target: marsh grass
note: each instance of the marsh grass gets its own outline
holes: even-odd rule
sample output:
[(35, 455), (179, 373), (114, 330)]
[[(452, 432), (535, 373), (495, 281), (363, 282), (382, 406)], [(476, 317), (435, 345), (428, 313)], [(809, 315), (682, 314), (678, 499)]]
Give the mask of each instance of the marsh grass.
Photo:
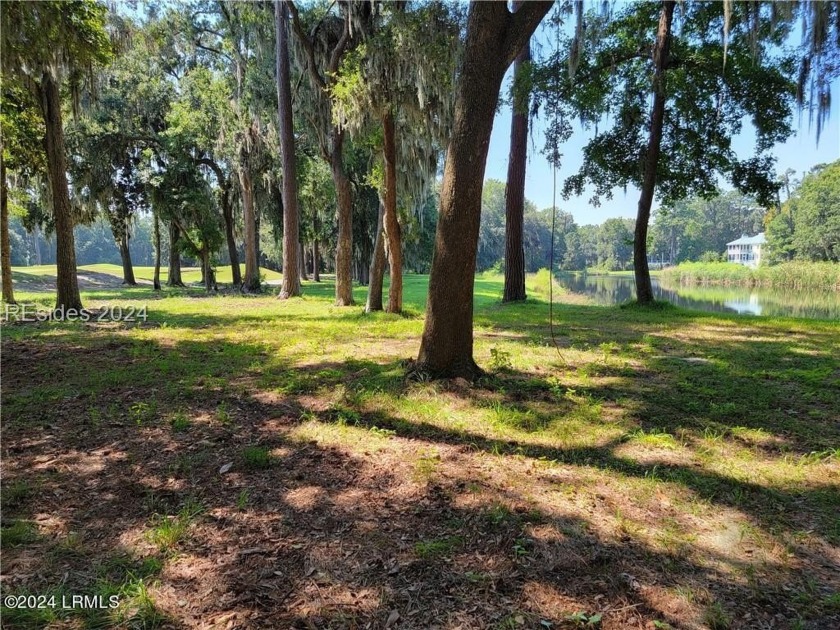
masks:
[(727, 262), (713, 263), (688, 262), (662, 270), (660, 277), (664, 285), (712, 284), (801, 289), (811, 289), (832, 292), (840, 291), (840, 264), (825, 262), (807, 262), (797, 261), (770, 266), (762, 266), (752, 269), (740, 264)]

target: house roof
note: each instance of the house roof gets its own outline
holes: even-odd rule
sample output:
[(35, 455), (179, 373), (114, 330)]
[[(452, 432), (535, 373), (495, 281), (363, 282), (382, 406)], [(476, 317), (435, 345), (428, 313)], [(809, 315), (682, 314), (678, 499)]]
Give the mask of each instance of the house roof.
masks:
[(745, 235), (738, 239), (734, 241), (727, 243), (727, 246), (734, 245), (759, 245), (766, 244), (766, 240), (765, 233), (761, 232), (754, 236), (747, 236)]

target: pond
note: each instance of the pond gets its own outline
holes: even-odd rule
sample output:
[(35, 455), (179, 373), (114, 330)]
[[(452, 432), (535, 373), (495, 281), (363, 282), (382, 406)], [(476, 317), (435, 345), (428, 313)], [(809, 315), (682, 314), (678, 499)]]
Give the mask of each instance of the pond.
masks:
[[(777, 316), (840, 320), (840, 293), (830, 293), (804, 290), (798, 291), (787, 289), (778, 290), (741, 287), (709, 286), (662, 286), (658, 278), (653, 277), (652, 282), (656, 300), (664, 300), (687, 309), (761, 316)], [(586, 295), (599, 305), (612, 305), (628, 301), (635, 297), (635, 279), (631, 276), (579, 274), (559, 274), (557, 278), (559, 283), (570, 291)]]

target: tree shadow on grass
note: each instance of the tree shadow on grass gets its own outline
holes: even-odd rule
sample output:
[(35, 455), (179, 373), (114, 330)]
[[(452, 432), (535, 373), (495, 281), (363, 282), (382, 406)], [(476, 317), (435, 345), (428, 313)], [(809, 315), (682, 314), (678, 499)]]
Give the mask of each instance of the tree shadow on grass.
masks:
[[(36, 493), (13, 507), (21, 514), (48, 510), (59, 522), (83, 534), (76, 556), (54, 554), (63, 539), (45, 534), (41, 542), (27, 546), (29, 578), (12, 574), (10, 584), (43, 590), (65, 575), (65, 588), (82, 593), (95, 592), (103, 568), (122, 562), (137, 571), (159, 557), (162, 568), (151, 573), (155, 610), (175, 621), (160, 621), (165, 628), (201, 622), (247, 628), (269, 627), (334, 628), (384, 625), (396, 612), (402, 628), (426, 628), (435, 624), (481, 627), (510, 624), (538, 627), (543, 620), (559, 627), (574, 627), (573, 613), (603, 614), (603, 628), (643, 627), (653, 619), (684, 626), (692, 614), (676, 592), (690, 593), (700, 611), (717, 603), (730, 614), (743, 609), (768, 620), (781, 609), (773, 597), (786, 594), (780, 586), (765, 584), (761, 590), (734, 587), (728, 573), (696, 564), (682, 553), (657, 551), (630, 536), (620, 541), (602, 538), (587, 520), (563, 511), (538, 509), (522, 489), (490, 482), (456, 466), (409, 481), (412, 468), (399, 454), (366, 456), (296, 438), (286, 431), (297, 424), (291, 417), (275, 421), (263, 413), (243, 419), (242, 430), (229, 435), (212, 428), (196, 427), (197, 435), (174, 436), (158, 425), (137, 433), (122, 432), (120, 444), (105, 445), (115, 434), (68, 435), (67, 445), (86, 446), (47, 460), (32, 452), (15, 465), (14, 475), (43, 474), (52, 466), (58, 473), (43, 479)], [(195, 505), (182, 536), (163, 549), (155, 547), (161, 523), (179, 522), (187, 505)], [(241, 457), (243, 445), (256, 443), (274, 454), (270, 465), (254, 467)], [(205, 440), (206, 459), (184, 467), (184, 456)], [(424, 439), (444, 443), (450, 437), (424, 430)], [(472, 438), (469, 448), (498, 448)], [(132, 547), (132, 557), (124, 561), (123, 541)], [(217, 471), (228, 460), (234, 464), (225, 475)], [(723, 556), (719, 562), (745, 570)], [(22, 563), (18, 554), (12, 571)]]

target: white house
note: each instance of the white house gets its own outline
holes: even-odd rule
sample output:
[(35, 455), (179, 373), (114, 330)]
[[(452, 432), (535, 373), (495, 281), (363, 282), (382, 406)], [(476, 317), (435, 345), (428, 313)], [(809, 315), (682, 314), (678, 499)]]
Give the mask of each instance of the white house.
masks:
[(734, 241), (727, 243), (727, 247), (728, 261), (754, 268), (760, 265), (762, 258), (762, 252), (763, 248), (766, 243), (765, 233), (762, 232), (754, 236), (749, 237), (745, 235)]

